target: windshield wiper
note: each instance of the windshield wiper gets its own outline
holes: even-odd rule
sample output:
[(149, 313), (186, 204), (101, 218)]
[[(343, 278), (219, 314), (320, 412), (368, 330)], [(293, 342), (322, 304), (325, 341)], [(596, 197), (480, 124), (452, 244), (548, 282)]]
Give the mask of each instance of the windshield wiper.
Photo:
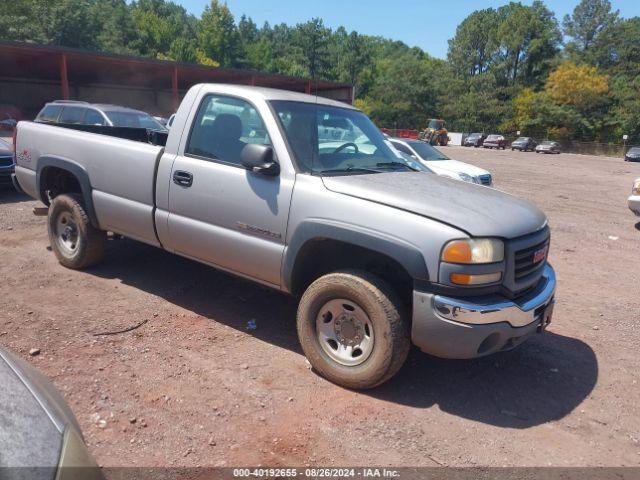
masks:
[(356, 172), (380, 173), (382, 171), (367, 167), (359, 167), (349, 166), (345, 168), (328, 169), (319, 171), (320, 174), (329, 173), (333, 173)]
[(375, 165), (378, 167), (394, 167), (398, 166), (406, 168), (413, 171), (420, 171), (420, 170), (414, 167), (413, 167), (406, 163), (400, 162), (380, 162)]

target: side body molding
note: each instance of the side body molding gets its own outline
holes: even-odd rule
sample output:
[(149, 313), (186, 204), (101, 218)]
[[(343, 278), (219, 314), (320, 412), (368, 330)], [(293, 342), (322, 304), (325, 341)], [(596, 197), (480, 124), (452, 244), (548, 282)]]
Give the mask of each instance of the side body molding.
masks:
[(92, 198), (92, 189), (89, 178), (89, 174), (84, 167), (70, 159), (52, 156), (43, 156), (38, 159), (36, 169), (36, 180), (37, 190), (40, 194), (42, 203), (48, 204), (48, 200), (45, 196), (41, 186), (42, 172), (48, 167), (56, 167), (67, 171), (74, 175), (78, 180), (81, 190), (86, 210), (93, 226), (99, 228)]
[(415, 279), (429, 281), (429, 275), (423, 255), (415, 246), (398, 238), (386, 235), (381, 232), (368, 230), (363, 228), (326, 219), (310, 219), (300, 223), (292, 234), (284, 253), (282, 271), (282, 289), (288, 292), (292, 291), (293, 275), (296, 262), (299, 253), (306, 243), (316, 240), (333, 240), (342, 242), (371, 250), (384, 255), (394, 260), (404, 267), (411, 277)]

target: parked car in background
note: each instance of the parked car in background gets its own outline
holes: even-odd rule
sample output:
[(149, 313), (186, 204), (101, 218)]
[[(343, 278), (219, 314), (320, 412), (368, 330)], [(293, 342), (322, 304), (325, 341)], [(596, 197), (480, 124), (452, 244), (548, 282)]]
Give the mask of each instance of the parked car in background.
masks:
[(492, 134), (492, 135), (487, 136), (483, 143), (483, 148), (487, 148), (506, 149), (506, 139), (501, 135)]
[(537, 142), (535, 142), (533, 138), (529, 137), (519, 137), (511, 143), (511, 150), (528, 151), (534, 151), (537, 146)]
[(438, 175), (487, 186), (492, 186), (492, 176), (488, 171), (466, 163), (451, 159), (429, 144), (421, 140), (416, 140), (396, 138), (390, 138), (391, 144), (399, 151), (417, 160)]
[(3, 473), (2, 478), (38, 480), (43, 479), (69, 479), (100, 480), (104, 478), (99, 467), (86, 448), (80, 428), (76, 419), (68, 406), (49, 381), (30, 365), (11, 353), (5, 347), (0, 347), (0, 415), (1, 422), (0, 435), (0, 469)]
[(13, 145), (0, 137), (0, 186), (12, 183), (11, 176), (14, 172), (15, 165), (13, 155)]
[(11, 131), (15, 128), (17, 124), (17, 120), (13, 118), (6, 118), (2, 120), (0, 120), (0, 131)]
[(472, 133), (468, 136), (467, 136), (464, 142), (463, 146), (467, 147), (472, 146), (476, 148), (482, 146), (486, 136), (484, 133)]
[(157, 116), (153, 116), (154, 119), (159, 122), (162, 126), (166, 127), (168, 122), (168, 118), (167, 117)]
[(637, 178), (634, 182), (632, 189), (631, 195), (628, 199), (628, 205), (630, 209), (636, 216), (640, 216), (640, 178)]
[(103, 126), (122, 127), (145, 128), (151, 130), (166, 131), (165, 127), (153, 117), (145, 112), (125, 107), (105, 104), (93, 104), (81, 101), (57, 100), (46, 104), (34, 120), (39, 123), (58, 124), (70, 124)]
[(535, 153), (552, 153), (557, 154), (561, 153), (560, 149), (560, 145), (558, 142), (550, 141), (544, 141), (535, 147)]
[(626, 152), (625, 157), (625, 161), (634, 162), (639, 162), (640, 160), (640, 147), (632, 147)]

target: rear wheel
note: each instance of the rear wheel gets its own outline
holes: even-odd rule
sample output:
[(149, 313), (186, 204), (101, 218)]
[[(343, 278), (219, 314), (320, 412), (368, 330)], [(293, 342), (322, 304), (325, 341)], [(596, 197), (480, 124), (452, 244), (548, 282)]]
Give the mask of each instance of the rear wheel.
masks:
[(305, 355), (315, 370), (321, 375), (334, 383), (348, 388), (359, 389), (372, 388), (385, 382), (400, 369), (407, 357), (410, 346), (410, 337), (408, 325), (402, 318), (404, 308), (394, 291), (380, 278), (363, 271), (345, 270), (322, 276), (310, 285), (303, 295), (298, 308), (297, 321), (298, 336)]
[(67, 268), (80, 269), (96, 264), (103, 258), (106, 241), (106, 234), (92, 225), (79, 195), (71, 194), (63, 194), (54, 198), (49, 206), (48, 221), (48, 231), (51, 247), (60, 263)]

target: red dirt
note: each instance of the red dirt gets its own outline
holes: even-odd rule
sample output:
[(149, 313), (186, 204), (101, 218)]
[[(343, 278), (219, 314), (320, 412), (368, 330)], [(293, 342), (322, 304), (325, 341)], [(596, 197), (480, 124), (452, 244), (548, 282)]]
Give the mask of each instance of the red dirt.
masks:
[[(619, 159), (571, 155), (548, 156), (447, 147), (442, 150), (450, 156), (491, 170), (498, 188), (532, 200), (548, 214), (553, 234), (550, 260), (556, 268), (559, 284), (554, 320), (547, 334), (537, 336), (515, 351), (473, 361), (444, 361), (414, 351), (400, 374), (384, 386), (368, 392), (350, 392), (329, 383), (308, 370), (295, 336), (295, 300), (182, 258), (127, 240), (110, 241), (108, 256), (103, 265), (80, 273), (60, 267), (49, 250), (44, 218), (30, 214), (35, 202), (8, 191), (0, 192), (0, 251), (1, 259), (0, 342), (18, 352), (53, 380), (77, 416), (93, 454), (103, 466), (377, 465), (402, 466), (546, 466), (640, 465), (640, 435), (638, 352), (640, 348), (640, 226), (625, 205), (633, 179), (640, 176), (640, 164), (626, 164)], [(123, 329), (147, 319), (148, 323), (126, 334), (102, 336), (92, 334)], [(252, 318), (258, 323), (256, 331), (245, 328)], [(95, 412), (107, 422), (104, 429), (95, 420)], [(28, 356), (33, 346), (41, 349), (40, 356)]]

